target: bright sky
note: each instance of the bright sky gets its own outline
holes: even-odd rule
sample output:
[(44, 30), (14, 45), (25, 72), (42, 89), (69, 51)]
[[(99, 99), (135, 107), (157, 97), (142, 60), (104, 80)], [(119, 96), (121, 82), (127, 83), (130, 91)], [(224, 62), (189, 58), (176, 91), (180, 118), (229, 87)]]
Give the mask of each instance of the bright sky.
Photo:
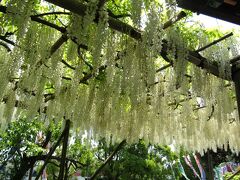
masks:
[(240, 28), (240, 26), (235, 24), (231, 23), (218, 19), (214, 18), (204, 15), (200, 14), (201, 15), (194, 14), (194, 20), (199, 21), (204, 24), (204, 25), (206, 28), (210, 28), (217, 27), (221, 32), (221, 30), (224, 31), (231, 31), (231, 29), (239, 30)]

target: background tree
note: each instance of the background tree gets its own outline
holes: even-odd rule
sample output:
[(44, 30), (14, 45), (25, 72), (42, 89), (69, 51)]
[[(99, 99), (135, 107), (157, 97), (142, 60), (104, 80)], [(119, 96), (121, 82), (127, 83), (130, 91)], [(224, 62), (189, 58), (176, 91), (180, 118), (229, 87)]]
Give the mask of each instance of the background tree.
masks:
[[(46, 135), (50, 130), (52, 135), (48, 143), (53, 144), (56, 142), (60, 132), (61, 124), (51, 125), (51, 129), (47, 129), (41, 121), (27, 121), (24, 117), (22, 119), (9, 124), (9, 128), (4, 132), (1, 133), (1, 148), (0, 152), (1, 158), (1, 169), (0, 173), (2, 178), (8, 178), (12, 179), (17, 176), (19, 178), (27, 175), (26, 172), (33, 168), (31, 173), (36, 174), (41, 166), (41, 163), (47, 153), (47, 149), (43, 148), (42, 146), (46, 140)], [(173, 162), (179, 157), (171, 151), (168, 147), (163, 147), (156, 145), (147, 144), (144, 140), (139, 140), (138, 142), (129, 144), (123, 147), (104, 168), (97, 177), (101, 179), (125, 179), (131, 177), (135, 179), (163, 178), (167, 179), (180, 176), (176, 163)], [(77, 138), (74, 134), (69, 137), (73, 140), (69, 145), (67, 156), (68, 162), (67, 173), (67, 177), (71, 177), (76, 171), (81, 171), (82, 176), (90, 177), (110, 155), (114, 150), (118, 144), (111, 141), (113, 140), (108, 141), (104, 138), (100, 139), (99, 141), (93, 140), (92, 143), (81, 138)], [(61, 148), (58, 148), (54, 154), (46, 167), (46, 171), (49, 179), (57, 179), (59, 171), (59, 167), (61, 158)], [(42, 140), (35, 140), (40, 138), (38, 133), (42, 134)]]

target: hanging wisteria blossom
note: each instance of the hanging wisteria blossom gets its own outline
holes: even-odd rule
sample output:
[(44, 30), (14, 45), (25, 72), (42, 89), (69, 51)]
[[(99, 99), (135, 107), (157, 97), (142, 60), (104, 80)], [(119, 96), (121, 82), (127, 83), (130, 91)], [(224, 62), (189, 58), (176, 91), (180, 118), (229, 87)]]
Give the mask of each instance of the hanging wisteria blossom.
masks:
[(238, 54), (239, 43), (232, 37), (201, 52), (193, 51), (210, 43), (209, 34), (199, 30), (195, 41), (185, 33), (187, 25), (177, 19), (179, 13), (175, 1), (147, 1), (143, 0), (121, 1), (115, 1), (79, 0), (48, 0), (44, 1), (36, 0), (2, 0), (1, 5), (1, 42), (8, 46), (0, 46), (0, 70), (1, 128), (6, 127), (7, 123), (21, 116), (25, 116), (30, 120), (39, 115), (45, 122), (67, 119), (71, 120), (74, 129), (78, 134), (87, 131), (94, 136), (103, 136), (114, 134), (114, 138), (125, 138), (129, 141), (133, 141), (139, 138), (144, 138), (152, 142), (164, 144), (170, 144), (174, 141), (177, 149), (183, 146), (188, 150), (197, 150), (201, 152), (205, 149), (210, 148), (214, 149), (228, 143), (232, 150), (240, 150), (240, 144), (238, 140), (240, 127), (238, 118), (237, 107), (232, 79), (230, 59)]

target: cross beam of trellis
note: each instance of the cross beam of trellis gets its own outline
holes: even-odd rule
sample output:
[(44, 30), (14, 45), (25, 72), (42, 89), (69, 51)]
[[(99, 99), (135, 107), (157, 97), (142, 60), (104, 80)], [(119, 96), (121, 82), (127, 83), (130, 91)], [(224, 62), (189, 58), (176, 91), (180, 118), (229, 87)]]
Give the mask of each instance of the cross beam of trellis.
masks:
[[(236, 65), (232, 65), (232, 78), (224, 77), (220, 77), (219, 70), (218, 66), (202, 56), (196, 51), (192, 51), (188, 50), (188, 56), (186, 60), (196, 65), (197, 66), (206, 70), (210, 73), (226, 80), (233, 81), (235, 84), (236, 97), (238, 106), (238, 111), (240, 114), (240, 70)], [(141, 40), (142, 36), (141, 31), (115, 18), (110, 16), (108, 20), (109, 26), (111, 28), (114, 30), (118, 31), (131, 37), (137, 40)], [(78, 1), (74, 0), (67, 0), (63, 1), (55, 0), (44, 0), (46, 1), (53, 4), (68, 10), (81, 16), (84, 16), (86, 13), (87, 6)], [(159, 53), (164, 57), (166, 57), (167, 53), (167, 46), (168, 46), (166, 41), (163, 41), (163, 47), (161, 52)], [(97, 19), (94, 20), (97, 22)]]

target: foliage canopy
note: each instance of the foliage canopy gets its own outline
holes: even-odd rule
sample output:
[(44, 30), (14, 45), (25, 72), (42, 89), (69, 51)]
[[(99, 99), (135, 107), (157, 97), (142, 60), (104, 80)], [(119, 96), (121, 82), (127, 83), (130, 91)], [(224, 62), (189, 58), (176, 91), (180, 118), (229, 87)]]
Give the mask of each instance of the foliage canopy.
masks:
[[(47, 153), (47, 149), (43, 147), (46, 137), (43, 137), (51, 131), (52, 135), (48, 143), (50, 143), (52, 147), (57, 140), (60, 133), (61, 124), (56, 125), (52, 124), (47, 130), (41, 121), (34, 121), (30, 122), (23, 118), (20, 120), (10, 123), (7, 131), (3, 133), (0, 133), (0, 179), (21, 179), (25, 176), (29, 176), (28, 168), (33, 168), (32, 174), (35, 178)], [(125, 145), (113, 159), (101, 171), (97, 179), (152, 179), (156, 178), (165, 179), (172, 179), (181, 178), (177, 162), (178, 156), (167, 147), (156, 145), (148, 145), (144, 140), (140, 140), (134, 143)], [(105, 137), (91, 143), (85, 139), (74, 136), (74, 134), (70, 133), (71, 141), (69, 144), (67, 155), (67, 162), (66, 174), (68, 178), (73, 178), (76, 172), (81, 172), (81, 176), (90, 177), (103, 162), (108, 158), (115, 148), (117, 144), (111, 140), (108, 142)], [(46, 171), (48, 179), (57, 179), (61, 157), (61, 147), (57, 148), (57, 149), (46, 167)], [(29, 167), (28, 163), (33, 165)], [(31, 163), (37, 161), (33, 164)]]

